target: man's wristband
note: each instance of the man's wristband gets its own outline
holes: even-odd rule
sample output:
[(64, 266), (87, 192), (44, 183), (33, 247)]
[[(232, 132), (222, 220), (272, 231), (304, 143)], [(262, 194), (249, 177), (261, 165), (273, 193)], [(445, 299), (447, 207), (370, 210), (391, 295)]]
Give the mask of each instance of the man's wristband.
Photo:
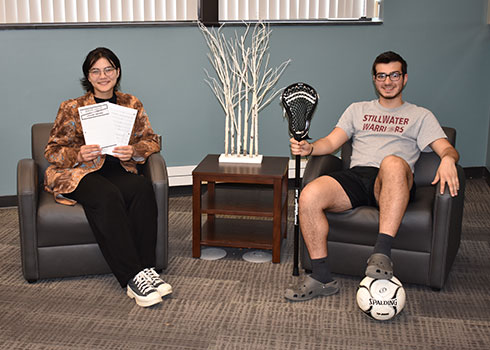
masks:
[(313, 145), (311, 145), (311, 150), (307, 156), (307, 157), (311, 155), (312, 154), (314, 149)]

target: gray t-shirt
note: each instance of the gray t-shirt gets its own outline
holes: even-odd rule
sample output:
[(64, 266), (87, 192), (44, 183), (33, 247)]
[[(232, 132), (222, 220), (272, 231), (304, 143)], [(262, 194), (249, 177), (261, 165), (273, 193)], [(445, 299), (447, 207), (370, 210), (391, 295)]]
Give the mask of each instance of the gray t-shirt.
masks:
[(337, 127), (343, 129), (352, 140), (353, 149), (350, 166), (368, 166), (379, 167), (383, 159), (389, 155), (396, 155), (407, 161), (413, 172), (415, 163), (418, 159), (421, 151), (428, 152), (432, 151), (428, 146), (434, 141), (441, 138), (447, 138), (435, 116), (427, 109), (405, 102), (399, 107), (392, 109), (382, 107), (377, 99), (371, 101), (352, 103), (345, 111), (337, 123)]

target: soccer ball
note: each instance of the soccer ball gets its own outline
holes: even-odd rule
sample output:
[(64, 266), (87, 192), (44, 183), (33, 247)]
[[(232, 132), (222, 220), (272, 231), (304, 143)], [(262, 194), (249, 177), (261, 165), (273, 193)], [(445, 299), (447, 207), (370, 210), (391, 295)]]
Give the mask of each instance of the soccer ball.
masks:
[(356, 297), (359, 308), (367, 315), (374, 319), (383, 321), (388, 320), (400, 313), (405, 305), (406, 297), (405, 291), (400, 281), (394, 276), (390, 279), (374, 279), (370, 277), (366, 277), (360, 282)]

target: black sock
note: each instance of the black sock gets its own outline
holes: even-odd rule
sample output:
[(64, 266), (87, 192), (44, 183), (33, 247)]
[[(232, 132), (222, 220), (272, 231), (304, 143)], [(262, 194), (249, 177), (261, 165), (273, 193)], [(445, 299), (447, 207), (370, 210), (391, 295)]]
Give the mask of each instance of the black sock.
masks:
[(328, 257), (324, 257), (326, 258), (314, 259), (311, 260), (312, 264), (312, 272), (311, 277), (325, 284), (326, 283), (333, 281), (328, 265)]
[(379, 233), (377, 239), (376, 244), (375, 244), (373, 253), (380, 253), (386, 255), (391, 258), (391, 248), (394, 237), (391, 236), (387, 234), (381, 233)]

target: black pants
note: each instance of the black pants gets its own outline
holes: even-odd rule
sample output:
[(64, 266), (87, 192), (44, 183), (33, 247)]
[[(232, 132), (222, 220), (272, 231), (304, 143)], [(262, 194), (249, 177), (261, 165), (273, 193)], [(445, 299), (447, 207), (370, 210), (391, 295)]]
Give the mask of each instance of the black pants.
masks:
[(106, 160), (105, 164), (100, 170), (83, 177), (75, 191), (64, 196), (74, 199), (83, 206), (87, 218), (104, 257), (121, 286), (125, 287), (128, 281), (144, 268), (155, 266), (155, 255), (157, 224), (157, 208), (152, 183), (145, 177), (127, 172), (118, 162)]

